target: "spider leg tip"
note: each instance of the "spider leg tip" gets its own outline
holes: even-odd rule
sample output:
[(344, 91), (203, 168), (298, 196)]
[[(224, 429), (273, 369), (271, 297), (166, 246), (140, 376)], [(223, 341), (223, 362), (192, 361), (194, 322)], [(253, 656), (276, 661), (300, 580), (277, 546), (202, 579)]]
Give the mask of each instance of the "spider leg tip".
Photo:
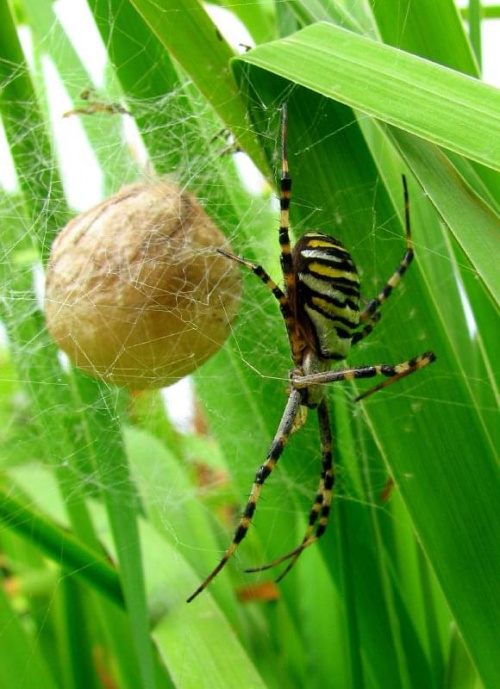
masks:
[(245, 574), (246, 573), (255, 573), (261, 571), (261, 568), (257, 567), (252, 567), (254, 568), (247, 568), (243, 570)]
[(186, 600), (186, 603), (190, 603), (203, 591), (205, 587), (204, 585), (200, 585)]

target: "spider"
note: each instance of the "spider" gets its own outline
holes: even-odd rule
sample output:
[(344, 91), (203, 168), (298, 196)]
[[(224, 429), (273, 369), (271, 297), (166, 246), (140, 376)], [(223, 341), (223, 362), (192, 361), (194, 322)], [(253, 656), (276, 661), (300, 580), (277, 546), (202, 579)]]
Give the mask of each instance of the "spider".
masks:
[(331, 371), (332, 362), (345, 360), (350, 348), (369, 335), (380, 318), (379, 308), (390, 295), (413, 260), (408, 187), (403, 175), (406, 251), (397, 269), (377, 296), (369, 301), (360, 312), (360, 284), (356, 268), (350, 254), (339, 240), (318, 232), (307, 232), (291, 248), (289, 234), (289, 211), (292, 181), (289, 174), (287, 154), (287, 106), (282, 104), (281, 133), (280, 227), (279, 234), (284, 291), (275, 283), (261, 266), (222, 250), (218, 251), (251, 271), (270, 289), (277, 300), (285, 323), (294, 368), (290, 372), (288, 399), (277, 431), (271, 444), (265, 461), (257, 471), (249, 498), (231, 542), (219, 563), (186, 602), (191, 601), (201, 593), (223, 568), (247, 534), (264, 483), (275, 467), (291, 434), (303, 424), (308, 408), (317, 410), (322, 456), (321, 473), (317, 493), (309, 515), (308, 525), (300, 546), (265, 565), (245, 570), (251, 572), (266, 570), (286, 561), (291, 560), (276, 581), (280, 581), (291, 569), (303, 551), (318, 540), (326, 532), (335, 478), (332, 453), (332, 438), (327, 401), (323, 385), (338, 381), (370, 378), (381, 375), (389, 378), (356, 397), (358, 401), (432, 363), (436, 358), (433, 352), (429, 351), (396, 365), (379, 364)]

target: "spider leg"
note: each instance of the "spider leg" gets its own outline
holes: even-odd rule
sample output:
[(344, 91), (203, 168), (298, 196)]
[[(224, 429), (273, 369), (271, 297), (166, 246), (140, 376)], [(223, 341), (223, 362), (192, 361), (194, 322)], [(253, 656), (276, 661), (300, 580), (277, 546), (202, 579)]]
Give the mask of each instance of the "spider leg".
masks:
[(283, 102), (282, 109), (281, 134), (281, 159), (282, 165), (280, 183), (280, 219), (279, 240), (281, 251), (280, 261), (285, 285), (286, 294), (278, 287), (261, 266), (234, 255), (221, 249), (216, 250), (221, 254), (245, 266), (261, 279), (272, 292), (278, 301), (288, 327), (288, 318), (291, 318), (290, 324), (294, 323), (288, 298), (289, 291), (294, 289), (295, 282), (289, 233), (289, 212), (292, 182), (289, 173), (287, 153), (287, 105)]
[(292, 312), (292, 307), (295, 297), (297, 276), (294, 268), (290, 240), (290, 221), (289, 214), (292, 185), (292, 180), (290, 176), (287, 152), (287, 104), (283, 102), (282, 107), (281, 132), (281, 166), (280, 189), (280, 217), (279, 240), (281, 254), (280, 261), (284, 282), (286, 299), (288, 299), (290, 315), (286, 314), (282, 309), (283, 316), (285, 320), (292, 357), (293, 361), (297, 364), (301, 361), (305, 344), (297, 326), (296, 317)]
[(377, 297), (369, 301), (363, 310), (360, 315), (360, 322), (364, 322), (367, 319), (373, 316), (378, 309), (387, 299), (399, 282), (404, 273), (406, 272), (414, 257), (414, 253), (411, 232), (409, 196), (406, 177), (402, 175), (404, 195), (405, 223), (407, 248), (404, 256), (397, 269), (390, 278)]
[(354, 333), (351, 343), (352, 346), (357, 344), (357, 343), (365, 338), (370, 335), (373, 330), (377, 324), (380, 320), (382, 314), (379, 312), (375, 312), (369, 319), (367, 324), (360, 332)]
[(269, 450), (266, 460), (257, 472), (248, 501), (236, 530), (232, 541), (219, 563), (203, 582), (187, 600), (188, 603), (198, 596), (219, 573), (236, 550), (240, 543), (246, 535), (256, 508), (257, 502), (260, 496), (264, 482), (274, 469), (290, 436), (295, 418), (297, 414), (302, 398), (302, 393), (297, 390), (292, 390), (289, 397), (277, 431)]
[(260, 278), (272, 292), (279, 303), (282, 316), (285, 322), (293, 360), (295, 363), (300, 362), (305, 344), (302, 337), (299, 333), (295, 316), (292, 309), (293, 296), (295, 291), (296, 277), (293, 264), (289, 233), (290, 222), (289, 215), (292, 182), (289, 172), (287, 153), (287, 105), (283, 102), (282, 107), (281, 132), (281, 166), (280, 189), (280, 217), (279, 240), (281, 252), (280, 262), (286, 291), (282, 291), (261, 266), (220, 249), (216, 251), (228, 258), (237, 262), (244, 266)]
[(281, 166), (280, 189), (280, 219), (279, 240), (281, 251), (281, 256), (280, 261), (287, 294), (291, 293), (295, 286), (295, 276), (293, 268), (292, 255), (290, 243), (289, 230), (290, 225), (289, 216), (292, 182), (289, 171), (287, 152), (287, 105), (283, 102), (282, 107), (281, 136)]
[[(264, 565), (245, 569), (245, 573), (253, 573), (263, 571), (272, 568), (286, 560), (294, 556), (298, 557), (297, 552), (301, 552), (303, 548), (308, 546), (304, 545), (309, 539), (313, 531), (321, 510), (324, 498), (324, 477), (322, 472), (314, 503), (309, 514), (308, 525), (300, 546), (289, 552)], [(280, 581), (294, 564), (293, 561), (276, 581), (276, 583)]]
[[(332, 492), (335, 480), (332, 451), (332, 438), (328, 406), (326, 399), (324, 397), (317, 409), (322, 453), (322, 469), (318, 492), (309, 515), (309, 522), (301, 544), (293, 550), (283, 555), (272, 562), (260, 567), (245, 570), (250, 573), (269, 569), (287, 560), (292, 559), (288, 565), (276, 580), (276, 584), (283, 579), (293, 567), (303, 551), (318, 540), (326, 532), (332, 499)], [(316, 523), (318, 523), (314, 534), (312, 536)]]
[(390, 385), (424, 367), (435, 361), (436, 357), (432, 351), (429, 351), (396, 365), (388, 365), (384, 364), (360, 367), (337, 371), (330, 371), (303, 376), (293, 375), (291, 381), (293, 388), (298, 389), (308, 388), (312, 385), (323, 384), (345, 380), (350, 380), (370, 378), (380, 375), (386, 376), (390, 379), (385, 381), (363, 393), (355, 399), (358, 401), (366, 397), (381, 389)]
[[(361, 400), (413, 373), (435, 361), (436, 357), (433, 352), (427, 352), (407, 361), (392, 367), (385, 367), (387, 370), (382, 374), (390, 377), (388, 380), (384, 381), (364, 392), (355, 398), (356, 402)], [(393, 373), (388, 372), (391, 368), (393, 369)]]
[(241, 257), (235, 255), (222, 249), (215, 250), (220, 254), (244, 266), (262, 280), (263, 283), (268, 287), (279, 302), (283, 299), (288, 301), (286, 296), (276, 283), (272, 280), (266, 271), (261, 266)]
[(295, 320), (293, 315), (288, 297), (271, 278), (262, 266), (253, 263), (245, 259), (232, 254), (221, 249), (217, 249), (218, 253), (244, 266), (260, 279), (270, 290), (278, 301), (282, 316), (284, 320), (290, 342), (297, 343), (296, 347), (300, 347), (301, 343), (297, 339), (295, 332)]

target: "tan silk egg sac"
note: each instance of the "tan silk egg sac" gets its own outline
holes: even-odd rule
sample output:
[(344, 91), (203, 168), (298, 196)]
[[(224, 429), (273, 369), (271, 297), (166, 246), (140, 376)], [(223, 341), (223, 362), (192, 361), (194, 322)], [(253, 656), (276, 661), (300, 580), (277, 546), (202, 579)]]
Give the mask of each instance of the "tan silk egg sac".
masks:
[(216, 248), (230, 249), (223, 235), (201, 208), (194, 196), (182, 192), (174, 184), (159, 182), (154, 184), (123, 187), (118, 193), (70, 222), (54, 242), (47, 274), (45, 306), (48, 327), (56, 342), (76, 365), (88, 373), (114, 384), (136, 388), (159, 387), (170, 384), (193, 371), (219, 349), (229, 335), (231, 323), (237, 312), (241, 288), (238, 268), (234, 262), (217, 253)]

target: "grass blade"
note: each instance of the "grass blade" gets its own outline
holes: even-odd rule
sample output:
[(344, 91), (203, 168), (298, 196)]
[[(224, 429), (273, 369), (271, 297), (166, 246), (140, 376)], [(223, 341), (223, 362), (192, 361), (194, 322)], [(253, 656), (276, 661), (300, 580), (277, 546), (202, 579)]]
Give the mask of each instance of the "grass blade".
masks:
[[(461, 74), (329, 24), (318, 23), (282, 40), (262, 46), (238, 58), (239, 61), (269, 70), (291, 81), (360, 110), (365, 113), (493, 168), (500, 169), (500, 94), (498, 90)], [(419, 109), (414, 108), (415, 101), (419, 103)], [(474, 128), (468, 125), (473, 120)]]
[(15, 677), (16, 685), (35, 686), (41, 689), (55, 689), (59, 686), (53, 678), (38, 649), (28, 637), (19, 618), (11, 608), (4, 589), (0, 585), (0, 617), (2, 621), (9, 620), (8, 633), (0, 634), (0, 650), (2, 658), (0, 665), (0, 680), (3, 687), (12, 687)]
[(2, 490), (0, 504), (0, 521), (7, 527), (13, 530), (23, 538), (35, 544), (49, 557), (67, 570), (73, 572), (109, 598), (117, 605), (122, 606), (124, 602), (122, 590), (117, 572), (100, 554), (93, 551), (77, 540), (74, 536), (58, 527), (41, 514), (36, 513)]
[(417, 6), (409, 0), (388, 0), (382, 3), (371, 3), (371, 8), (382, 39), (386, 43), (398, 48), (475, 77), (479, 76), (478, 64), (472, 52), (468, 38), (456, 4), (453, 0), (421, 0)]
[[(368, 343), (352, 360), (357, 360), (370, 350), (370, 359), (382, 362), (401, 357), (395, 350), (396, 344), (406, 340), (406, 349), (414, 354), (417, 334), (422, 349), (432, 346), (438, 354), (438, 362), (414, 381), (375, 396), (363, 405), (370, 432), (396, 480), (421, 541), (472, 655), (485, 682), (494, 676), (495, 627), (500, 623), (491, 603), (498, 593), (495, 581), (500, 565), (495, 535), (500, 528), (495, 502), (499, 489), (495, 450), (454, 349), (455, 345), (443, 325), (439, 310), (439, 292), (431, 291), (417, 266), (426, 259), (416, 217), (414, 229), (418, 263), (405, 281), (406, 288), (411, 290), (412, 316), (395, 299), (390, 306), (391, 317), (383, 323), (385, 347)], [(383, 238), (402, 236), (402, 230), (388, 230), (394, 215), (376, 172), (362, 153), (361, 141), (346, 148), (356, 126), (342, 115), (342, 106), (320, 99), (312, 93), (273, 79), (268, 73), (257, 70), (244, 78), (258, 91), (252, 102), (266, 102), (267, 112), (285, 97), (289, 105), (289, 141), (291, 174), (294, 175), (294, 160), (302, 173), (294, 179), (294, 198), (299, 200), (291, 207), (294, 220), (318, 228), (329, 226), (332, 218), (341, 218), (341, 238), (353, 247), (361, 265), (369, 266), (374, 256), (388, 258), (382, 277), (391, 273), (398, 258), (388, 256), (388, 242)], [(372, 213), (376, 215), (378, 229), (366, 238), (366, 228), (373, 224)], [(300, 142), (300, 157), (295, 161), (294, 142)], [(474, 477), (470, 476), (470, 459), (475, 456)], [(364, 273), (364, 284), (370, 284), (369, 274)], [(336, 189), (335, 200), (331, 199), (331, 189)], [(414, 433), (414, 444), (407, 442)], [(333, 122), (335, 137), (331, 136)]]
[(133, 0), (134, 5), (166, 48), (193, 80), (200, 91), (230, 129), (240, 144), (249, 154), (261, 169), (265, 171), (266, 167), (260, 148), (246, 122), (246, 112), (229, 67), (229, 62), (233, 55), (232, 50), (220, 34), (203, 7), (198, 0), (190, 0), (183, 2), (176, 0), (165, 0), (161, 6), (150, 0)]
[[(490, 164), (500, 164), (500, 119), (495, 111), (495, 102), (500, 106), (500, 92), (477, 81), (415, 57), (326, 24), (311, 26), (289, 38), (255, 50), (235, 62), (238, 71), (244, 62), (266, 69), (327, 96), (356, 107), (362, 111), (397, 126), (394, 136), (408, 142), (407, 133), (416, 133), (429, 141), (458, 150), (476, 160), (485, 161), (481, 151), (491, 158)], [(493, 260), (500, 223), (498, 216), (475, 194), (464, 186), (445, 157), (422, 142), (416, 141), (407, 154), (421, 170), (420, 177), (425, 188), (433, 192), (432, 198), (492, 294), (500, 302), (500, 282)], [(457, 195), (467, 199), (466, 223), (458, 216)], [(426, 174), (427, 159), (418, 164), (417, 149), (420, 156), (433, 157), (435, 175)], [(297, 49), (304, 59), (291, 61), (290, 57)], [(487, 139), (479, 141), (475, 136), (480, 130)], [(463, 127), (463, 121), (474, 121), (474, 126)], [(466, 100), (464, 120), (464, 109), (457, 104)], [(420, 105), (417, 113), (414, 107), (416, 100)], [(443, 162), (438, 169), (435, 162), (439, 159)], [(445, 190), (440, 189), (447, 179)], [(446, 128), (448, 140), (443, 137)]]
[[(26, 208), (35, 222), (29, 226), (28, 235), (18, 224), (2, 236), (5, 257), (11, 259), (5, 270), (9, 269), (9, 287), (3, 307), (20, 379), (31, 382), (27, 389), (41, 427), (42, 436), (48, 441), (42, 456), (49, 452), (55, 438), (59, 440), (58, 449), (64, 456), (81, 458), (80, 449), (76, 444), (75, 415), (71, 415), (72, 403), (69, 386), (56, 384), (54, 393), (48, 382), (59, 381), (62, 375), (55, 348), (46, 331), (34, 292), (30, 263), (15, 265), (13, 247), (25, 246), (31, 232), (33, 244), (41, 247), (42, 259), (47, 259), (51, 241), (64, 219), (66, 206), (45, 123), (37, 106), (36, 92), (31, 81), (8, 5), (0, 1), (0, 77), (5, 85), (0, 98), (0, 105)], [(107, 480), (113, 472), (121, 480), (118, 485), (129, 485), (125, 453), (121, 449), (120, 428), (115, 414), (108, 406), (107, 387), (88, 383), (85, 389), (93, 394), (86, 399), (103, 438), (104, 428), (110, 440), (110, 453), (107, 457), (97, 449), (96, 455), (104, 483), (109, 489), (105, 494), (119, 547), (122, 580), (145, 686), (154, 687), (152, 654), (146, 605), (142, 581), (140, 545), (136, 533), (136, 501), (121, 504), (114, 484), (108, 485)], [(73, 527), (86, 543), (95, 544), (95, 537), (79, 485), (67, 505)], [(76, 476), (63, 464), (56, 467), (63, 492), (68, 494)], [(43, 411), (53, 407), (56, 395), (64, 412), (61, 417)], [(33, 151), (37, 154), (33, 165)]]

